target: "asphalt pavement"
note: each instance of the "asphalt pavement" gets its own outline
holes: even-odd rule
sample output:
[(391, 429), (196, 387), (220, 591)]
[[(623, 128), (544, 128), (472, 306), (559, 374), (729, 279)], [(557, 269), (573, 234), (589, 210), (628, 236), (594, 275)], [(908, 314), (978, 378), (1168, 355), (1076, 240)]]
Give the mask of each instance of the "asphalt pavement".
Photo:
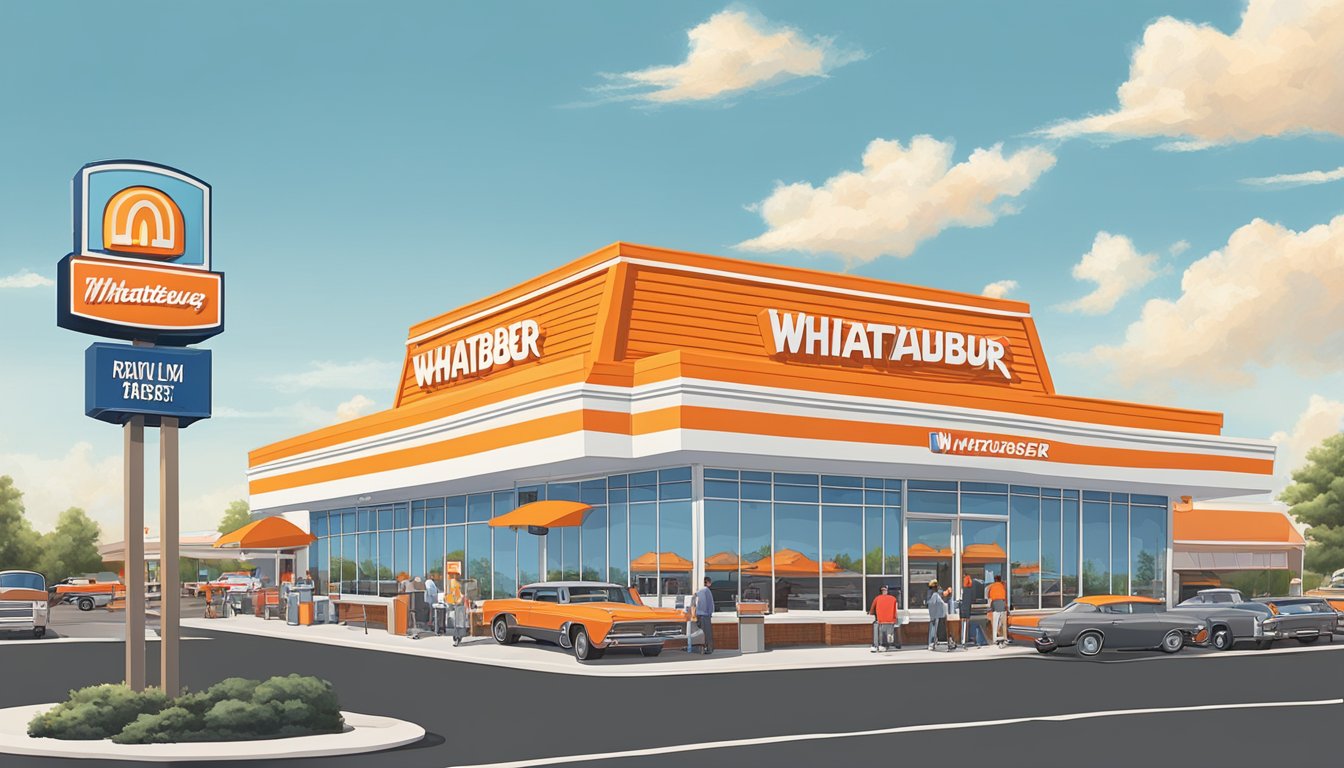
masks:
[[(989, 648), (956, 664), (921, 664), (645, 678), (615, 678), (562, 675), (203, 630), (190, 630), (182, 649), (182, 681), (197, 690), (229, 675), (259, 677), (296, 672), (324, 677), (335, 685), (345, 709), (406, 719), (424, 725), (430, 736), (419, 745), (376, 756), (283, 761), (283, 765), (434, 767), (477, 765), (666, 748), (691, 743), (724, 742), (712, 749), (568, 763), (597, 766), (827, 766), (846, 762), (942, 765), (1107, 766), (1202, 764), (1231, 766), (1298, 763), (1335, 760), (1340, 748), (1331, 741), (1344, 705), (1129, 713), (1062, 721), (1020, 721), (1024, 718), (1118, 711), (1328, 700), (1344, 698), (1344, 642), (1287, 653), (1185, 651), (1172, 657), (1150, 654), (1107, 654), (1098, 662), (1063, 653), (994, 659)], [(123, 646), (116, 642), (0, 643), (0, 658), (8, 672), (0, 697), (2, 707), (59, 700), (71, 688), (120, 679)], [(0, 765), (89, 765), (85, 762), (27, 758), (11, 763), (0, 755)], [(151, 679), (157, 671), (157, 643), (148, 644)], [(894, 729), (906, 730), (868, 735), (848, 734)]]

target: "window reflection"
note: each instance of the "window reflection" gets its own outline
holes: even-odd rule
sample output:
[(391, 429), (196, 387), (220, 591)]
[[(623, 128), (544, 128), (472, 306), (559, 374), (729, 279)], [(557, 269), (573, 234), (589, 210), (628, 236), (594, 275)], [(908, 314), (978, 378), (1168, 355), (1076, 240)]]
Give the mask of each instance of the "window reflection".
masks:
[(775, 611), (798, 610), (818, 610), (820, 606), (819, 594), (820, 590), (819, 577), (821, 567), (818, 557), (818, 506), (811, 504), (775, 503), (774, 508), (774, 545), (771, 558), (759, 562), (754, 567), (767, 563), (773, 566)]
[(1040, 499), (1035, 496), (1020, 495), (1015, 492), (1010, 498), (1011, 550), (1011, 567), (1008, 580), (1010, 584), (1010, 606), (1020, 609), (1038, 608), (1041, 565), (1039, 547), (1040, 525)]
[(951, 584), (952, 577), (953, 555), (951, 546), (953, 521), (912, 519), (907, 522), (907, 532), (909, 544), (907, 552), (907, 564), (910, 585), (908, 600), (910, 608), (925, 608), (928, 585), (931, 580), (936, 580), (941, 588)]
[(1089, 500), (1083, 502), (1083, 520), (1082, 539), (1083, 543), (1082, 578), (1084, 595), (1108, 594), (1110, 583), (1109, 565), (1110, 545), (1110, 507), (1109, 503)]
[(822, 573), (822, 610), (863, 610), (863, 575), (864, 571), (863, 550), (863, 511), (861, 507), (824, 505), (822, 509), (821, 547), (823, 552)]
[[(986, 585), (994, 581), (994, 577), (1003, 575), (1007, 571), (1008, 556), (1007, 547), (1007, 524), (1000, 521), (986, 521), (966, 519), (961, 521), (962, 550), (961, 555), (961, 577), (958, 593), (964, 599), (969, 594), (975, 607), (986, 606), (985, 593)], [(965, 587), (968, 576), (971, 582), (970, 588)]]

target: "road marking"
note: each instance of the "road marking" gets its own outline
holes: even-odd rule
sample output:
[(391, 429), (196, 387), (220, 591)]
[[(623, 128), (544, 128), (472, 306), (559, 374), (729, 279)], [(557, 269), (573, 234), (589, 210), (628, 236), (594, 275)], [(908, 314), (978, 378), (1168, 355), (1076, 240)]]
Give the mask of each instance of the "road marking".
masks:
[(1227, 651), (1218, 651), (1210, 649), (1200, 648), (1197, 653), (1184, 652), (1172, 655), (1165, 654), (1144, 656), (1126, 659), (1105, 659), (1097, 660), (1078, 657), (1078, 661), (1088, 661), (1105, 664), (1144, 662), (1166, 659), (1174, 660), (1209, 659), (1252, 659), (1264, 656), (1337, 651), (1344, 651), (1344, 643), (1337, 644), (1332, 641), (1322, 645), (1275, 647), (1263, 650), (1255, 649), (1247, 649)]
[(664, 755), (709, 750), (820, 740), (990, 727), (1036, 722), (1064, 722), (1108, 717), (1226, 710), (1344, 705), (1344, 699), (1337, 699), (1220, 704), (1099, 711), (975, 721), (926, 724), (847, 732), (828, 732), (805, 734), (789, 734), (765, 737), (687, 744), (614, 752), (564, 756), (459, 766), (454, 768), (528, 768), (535, 766)]

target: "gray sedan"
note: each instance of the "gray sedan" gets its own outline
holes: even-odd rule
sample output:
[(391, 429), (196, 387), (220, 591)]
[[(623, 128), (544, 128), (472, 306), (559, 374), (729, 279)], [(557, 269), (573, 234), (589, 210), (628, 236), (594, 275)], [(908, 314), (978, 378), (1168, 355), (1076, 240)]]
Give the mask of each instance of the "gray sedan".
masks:
[(1179, 652), (1187, 643), (1203, 641), (1208, 626), (1202, 617), (1188, 613), (1166, 612), (1163, 602), (1149, 598), (1116, 596), (1080, 597), (1059, 612), (1041, 619), (1033, 634), (1037, 635), (1033, 644), (1040, 653), (1049, 653), (1061, 647), (1076, 646), (1078, 653), (1086, 657), (1096, 656), (1103, 650), (1140, 650), (1159, 649), (1167, 653)]
[(1267, 605), (1274, 614), (1273, 618), (1264, 622), (1265, 636), (1271, 640), (1295, 639), (1302, 644), (1312, 644), (1322, 637), (1328, 637), (1333, 643), (1333, 636), (1339, 621), (1339, 613), (1322, 597), (1276, 597), (1272, 598), (1261, 598), (1255, 601)]

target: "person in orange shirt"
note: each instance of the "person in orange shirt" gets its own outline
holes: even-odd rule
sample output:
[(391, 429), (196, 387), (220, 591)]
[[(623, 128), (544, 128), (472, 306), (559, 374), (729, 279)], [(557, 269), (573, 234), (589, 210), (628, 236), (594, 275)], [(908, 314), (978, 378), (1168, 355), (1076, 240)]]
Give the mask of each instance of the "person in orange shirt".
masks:
[(986, 595), (989, 605), (992, 639), (995, 644), (1001, 647), (1006, 644), (1007, 590), (1000, 574), (996, 574), (993, 583), (989, 585)]
[(898, 601), (894, 596), (889, 594), (888, 586), (884, 583), (880, 588), (880, 594), (875, 597), (868, 612), (875, 617), (874, 636), (871, 652), (885, 651), (893, 647), (897, 649), (901, 648), (899, 633), (898, 610)]

